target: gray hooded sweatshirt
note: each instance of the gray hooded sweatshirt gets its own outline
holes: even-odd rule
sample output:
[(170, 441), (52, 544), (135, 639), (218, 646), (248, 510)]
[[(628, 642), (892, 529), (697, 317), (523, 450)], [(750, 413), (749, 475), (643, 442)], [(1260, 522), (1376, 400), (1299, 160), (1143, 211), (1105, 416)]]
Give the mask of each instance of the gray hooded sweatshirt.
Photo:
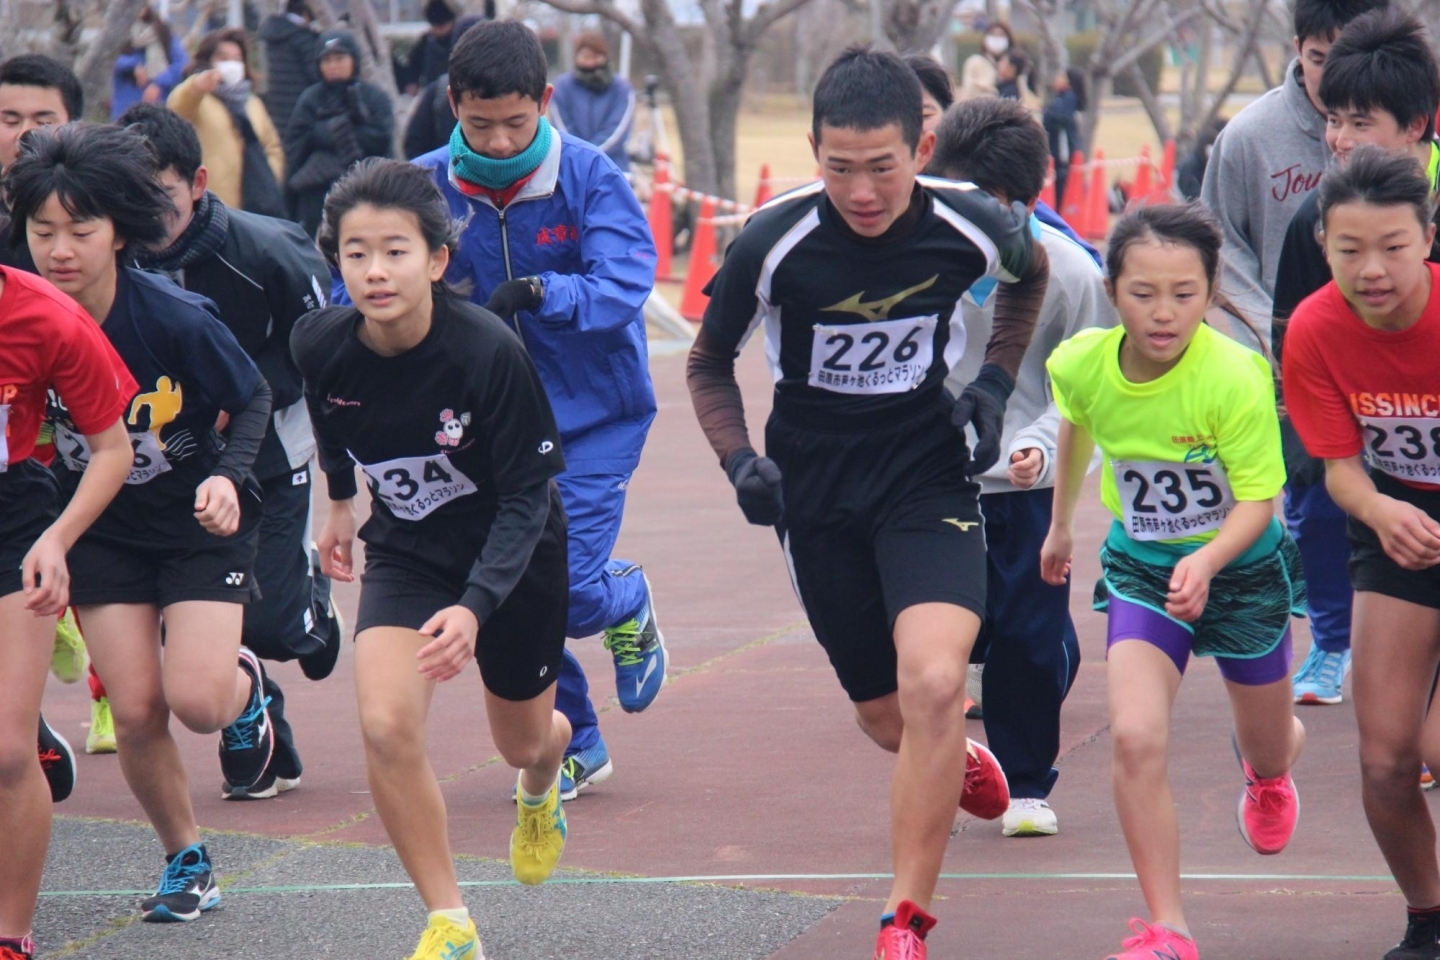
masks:
[(1284, 84), (1266, 93), (1238, 113), (1215, 141), (1203, 182), (1201, 198), (1219, 220), (1224, 232), (1221, 291), (1255, 324), (1266, 344), (1269, 340), (1276, 273), (1286, 232), (1296, 211), (1310, 192), (1316, 188), (1332, 157), (1324, 139), (1327, 119), (1315, 109), (1304, 89), (1299, 59), (1291, 61)]

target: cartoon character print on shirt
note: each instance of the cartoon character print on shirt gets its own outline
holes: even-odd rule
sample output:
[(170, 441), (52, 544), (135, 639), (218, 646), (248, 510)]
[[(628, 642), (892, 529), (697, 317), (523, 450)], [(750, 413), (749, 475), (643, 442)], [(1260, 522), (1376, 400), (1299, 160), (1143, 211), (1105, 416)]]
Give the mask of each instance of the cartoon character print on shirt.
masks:
[(456, 416), (452, 409), (447, 408), (440, 413), (441, 429), (435, 433), (435, 441), (442, 447), (458, 447), (464, 434), (464, 430), (471, 423), (471, 414), (466, 412)]
[[(163, 374), (155, 382), (153, 390), (139, 392), (132, 400), (125, 421), (134, 456), (126, 484), (143, 484), (172, 469), (171, 463), (191, 456), (199, 451), (199, 444), (190, 429), (175, 430), (162, 439), (162, 431), (179, 417), (184, 407), (183, 389), (180, 383)], [(49, 392), (47, 417), (55, 423), (55, 441), (57, 451), (71, 471), (82, 472), (88, 465), (91, 453), (87, 439), (74, 429), (63, 402), (53, 389)]]

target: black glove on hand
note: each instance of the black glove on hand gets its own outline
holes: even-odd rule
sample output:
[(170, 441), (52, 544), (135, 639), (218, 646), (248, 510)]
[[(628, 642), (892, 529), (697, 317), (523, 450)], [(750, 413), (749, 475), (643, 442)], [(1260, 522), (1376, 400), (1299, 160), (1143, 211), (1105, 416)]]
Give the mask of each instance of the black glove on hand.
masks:
[(734, 456), (727, 470), (729, 478), (737, 493), (737, 501), (748, 522), (756, 525), (773, 526), (779, 522), (783, 513), (783, 502), (781, 488), (781, 470), (772, 459), (760, 457), (753, 451), (748, 450)]
[(497, 286), (484, 306), (488, 310), (504, 320), (512, 319), (518, 311), (533, 311), (539, 308), (543, 300), (543, 294), (538, 283), (531, 278), (519, 278), (506, 281)]
[(1305, 487), (1323, 484), (1325, 477), (1324, 462), (1309, 455), (1288, 417), (1284, 417), (1280, 420), (1283, 457), (1288, 481), (1293, 485)]
[(973, 477), (993, 467), (999, 458), (1006, 404), (1014, 386), (1014, 380), (1003, 370), (994, 364), (984, 364), (976, 377), (959, 395), (952, 411), (952, 424), (963, 434), (967, 424), (973, 424), (978, 441), (971, 455), (967, 475)]

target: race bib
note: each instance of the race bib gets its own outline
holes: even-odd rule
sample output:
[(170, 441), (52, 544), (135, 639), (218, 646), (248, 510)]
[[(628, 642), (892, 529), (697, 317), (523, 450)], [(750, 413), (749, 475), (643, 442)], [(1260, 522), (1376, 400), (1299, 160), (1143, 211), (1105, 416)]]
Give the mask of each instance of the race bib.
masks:
[(1114, 460), (1111, 464), (1121, 502), (1126, 533), (1132, 539), (1140, 541), (1176, 539), (1219, 529), (1236, 502), (1220, 462), (1194, 464), (1160, 461), (1136, 462)]
[(1440, 485), (1440, 418), (1376, 418), (1360, 416), (1365, 435), (1365, 457), (1372, 467), (1397, 478)]
[[(132, 485), (143, 484), (172, 469), (160, 446), (158, 440), (151, 432), (128, 433), (133, 453), (132, 467), (124, 483)], [(86, 436), (72, 431), (62, 424), (55, 423), (55, 447), (68, 468), (75, 472), (82, 472), (88, 467), (91, 457), (91, 450)]]
[(0, 404), (0, 473), (8, 472), (8, 420), (10, 404)]
[(415, 521), (423, 518), (449, 501), (476, 492), (475, 484), (454, 466), (444, 453), (426, 457), (400, 458), (372, 465), (360, 464), (369, 481), (372, 493), (382, 501), (397, 518)]
[(845, 394), (879, 394), (902, 393), (918, 387), (931, 367), (938, 316), (834, 326), (816, 324), (813, 328), (812, 355), (808, 382), (810, 386)]

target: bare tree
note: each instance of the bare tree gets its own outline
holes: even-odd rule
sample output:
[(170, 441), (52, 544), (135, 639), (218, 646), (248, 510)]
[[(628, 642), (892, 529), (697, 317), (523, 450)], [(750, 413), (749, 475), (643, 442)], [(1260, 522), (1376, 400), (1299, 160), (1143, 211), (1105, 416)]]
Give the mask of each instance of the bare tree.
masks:
[(948, 27), (955, 5), (955, 0), (889, 0), (884, 4), (882, 26), (887, 38), (899, 53), (926, 53), (935, 45)]
[(98, 34), (75, 63), (75, 71), (81, 81), (85, 102), (92, 116), (104, 119), (105, 105), (109, 98), (111, 86), (111, 73), (120, 51), (129, 37), (132, 25), (136, 22), (146, 0), (112, 0), (107, 8)]
[(704, 57), (697, 65), (685, 44), (668, 0), (640, 0), (640, 20), (619, 9), (613, 0), (544, 0), (548, 5), (568, 13), (601, 16), (627, 32), (656, 58), (661, 79), (674, 105), (684, 157), (684, 175), (688, 187), (728, 198), (735, 197), (736, 128), (741, 98), (752, 58), (762, 35), (779, 20), (807, 4), (811, 0), (767, 0), (746, 17), (743, 0), (698, 0), (706, 22)]

